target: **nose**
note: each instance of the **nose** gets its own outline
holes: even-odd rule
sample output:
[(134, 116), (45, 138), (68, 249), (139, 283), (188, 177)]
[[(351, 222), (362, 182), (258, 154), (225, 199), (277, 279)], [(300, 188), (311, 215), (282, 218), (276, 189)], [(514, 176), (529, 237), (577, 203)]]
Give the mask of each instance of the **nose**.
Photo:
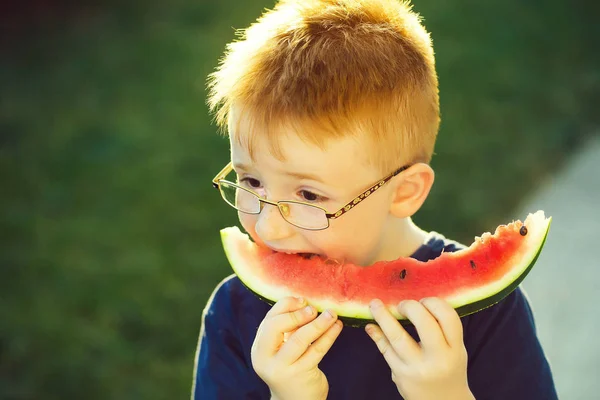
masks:
[(266, 203), (258, 217), (255, 227), (255, 231), (262, 241), (267, 243), (289, 238), (293, 233), (293, 226), (284, 219), (280, 213), (279, 209), (275, 206)]

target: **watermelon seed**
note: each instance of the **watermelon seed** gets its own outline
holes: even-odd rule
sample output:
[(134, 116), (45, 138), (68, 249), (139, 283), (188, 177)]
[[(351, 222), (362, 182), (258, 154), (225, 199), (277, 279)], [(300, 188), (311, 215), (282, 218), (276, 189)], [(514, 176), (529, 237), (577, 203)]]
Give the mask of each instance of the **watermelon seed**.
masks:
[(476, 269), (476, 265), (474, 261), (472, 260), (470, 260), (470, 265), (472, 269)]
[(398, 272), (396, 269), (390, 276), (390, 284), (396, 284), (400, 281), (405, 279), (407, 274), (407, 273), (406, 269), (402, 269), (402, 270)]
[(523, 225), (520, 229), (520, 234), (523, 236), (527, 235), (528, 231), (526, 227), (526, 226)]

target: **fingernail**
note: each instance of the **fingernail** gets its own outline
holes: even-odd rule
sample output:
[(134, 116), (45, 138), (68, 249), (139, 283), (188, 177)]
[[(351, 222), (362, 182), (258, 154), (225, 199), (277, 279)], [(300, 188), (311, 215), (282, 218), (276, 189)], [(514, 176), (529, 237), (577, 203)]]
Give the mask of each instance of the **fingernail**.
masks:
[(330, 310), (326, 310), (323, 314), (324, 314), (324, 318), (328, 319), (329, 320), (333, 319), (335, 317), (334, 313)]
[(375, 299), (370, 302), (370, 306), (373, 310), (374, 309), (381, 307), (383, 304), (380, 299)]
[(420, 303), (424, 305), (431, 304), (432, 301), (435, 301), (435, 298), (433, 297), (427, 297), (420, 300)]
[(301, 297), (297, 298), (297, 301), (302, 305), (306, 304), (305, 303), (305, 299)]
[(304, 313), (308, 316), (312, 316), (314, 311), (313, 312), (313, 308), (310, 306), (306, 306), (303, 310)]

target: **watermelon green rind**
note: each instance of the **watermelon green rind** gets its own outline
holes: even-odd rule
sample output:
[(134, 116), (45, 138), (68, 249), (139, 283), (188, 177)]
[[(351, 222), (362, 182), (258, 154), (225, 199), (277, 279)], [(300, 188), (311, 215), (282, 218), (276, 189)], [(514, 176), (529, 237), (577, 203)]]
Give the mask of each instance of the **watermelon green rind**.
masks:
[(512, 283), (494, 295), (487, 298), (484, 298), (472, 303), (461, 306), (456, 309), (460, 317), (475, 313), (496, 304), (513, 292), (522, 282), (529, 273), (537, 261), (547, 238), (552, 218), (549, 217), (547, 229), (546, 230), (542, 241), (537, 251), (527, 267)]
[[(502, 300), (515, 290), (522, 282), (536, 263), (547, 238), (547, 236), (551, 220), (551, 216), (544, 237), (537, 252), (523, 273), (520, 274), (517, 279), (508, 286), (499, 292), (486, 298), (481, 299), (472, 303), (455, 308), (459, 316), (462, 317), (472, 314), (490, 307), (496, 304)], [(365, 326), (370, 323), (377, 323), (371, 319), (344, 317), (340, 317), (346, 326), (361, 327)], [(409, 326), (413, 324), (407, 319), (399, 319), (399, 322), (404, 326)]]
[[(457, 298), (446, 299), (457, 311), (460, 316), (468, 315), (496, 304), (516, 289), (532, 268), (540, 254), (547, 237), (552, 217), (545, 218), (542, 211), (529, 215), (525, 222), (529, 228), (529, 232), (526, 238), (533, 248), (524, 255), (518, 255), (519, 264), (512, 268), (508, 275), (490, 285), (482, 287), (479, 292), (469, 291), (468, 295)], [(237, 227), (222, 229), (221, 234), (226, 255), (232, 267), (243, 284), (259, 298), (272, 305), (276, 302), (272, 298), (280, 298), (286, 295), (290, 295), (285, 289), (273, 288), (248, 273), (242, 266), (248, 261), (243, 259), (243, 253), (228, 245), (229, 241), (236, 240), (230, 236), (244, 235), (247, 239), (247, 235), (242, 234)], [(367, 305), (354, 302), (346, 302), (342, 304), (320, 300), (313, 303), (319, 312), (331, 307), (346, 325), (359, 327), (374, 322)], [(402, 319), (395, 308), (388, 305), (388, 309), (396, 316), (403, 325), (411, 325), (410, 321)], [(253, 242), (246, 240), (248, 246), (256, 246)], [(269, 297), (260, 293), (268, 293)]]

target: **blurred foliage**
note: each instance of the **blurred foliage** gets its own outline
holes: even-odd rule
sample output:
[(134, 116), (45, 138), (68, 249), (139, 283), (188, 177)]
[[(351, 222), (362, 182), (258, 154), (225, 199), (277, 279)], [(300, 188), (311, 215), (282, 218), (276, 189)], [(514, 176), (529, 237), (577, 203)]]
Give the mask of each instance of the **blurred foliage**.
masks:
[[(244, 28), (273, 2), (200, 1), (81, 3), (52, 7), (40, 0), (4, 13), (1, 19), (4, 34), (0, 46), (0, 176), (2, 180), (2, 266), (0, 314), (0, 399), (162, 399), (187, 397), (190, 389), (194, 354), (202, 310), (214, 286), (230, 272), (219, 243), (218, 228), (236, 223), (235, 216), (212, 189), (209, 181), (228, 159), (227, 141), (216, 135), (205, 105), (205, 80), (237, 28)], [(416, 222), (464, 242), (506, 220), (521, 200), (564, 161), (565, 157), (598, 125), (597, 108), (600, 85), (599, 56), (593, 43), (599, 36), (598, 3), (585, 1), (460, 0), (453, 2), (419, 0), (416, 5), (434, 39), (440, 78), (443, 121), (433, 165), (437, 174), (436, 186)]]

